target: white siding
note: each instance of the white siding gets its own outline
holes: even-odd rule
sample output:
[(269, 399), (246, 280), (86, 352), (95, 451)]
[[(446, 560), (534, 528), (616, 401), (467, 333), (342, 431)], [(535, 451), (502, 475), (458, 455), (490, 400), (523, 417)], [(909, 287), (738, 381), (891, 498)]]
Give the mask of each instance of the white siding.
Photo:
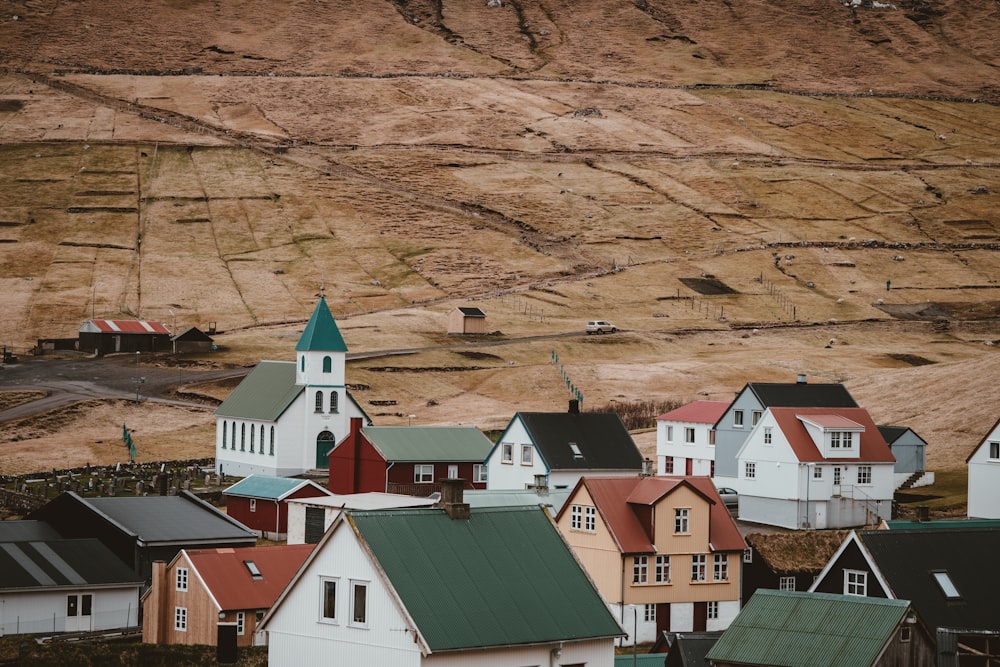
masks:
[(989, 459), (990, 442), (1000, 441), (1000, 424), (998, 424), (984, 440), (970, 458), (968, 464), (968, 517), (973, 518), (1000, 519), (1000, 460)]
[[(520, 419), (515, 417), (501, 437), (487, 461), (487, 488), (491, 490), (521, 490), (534, 483), (536, 475), (546, 475), (548, 471)], [(521, 465), (521, 449), (524, 444), (533, 447), (532, 466)], [(502, 463), (503, 443), (510, 443), (512, 447), (512, 463)]]
[[(90, 619), (90, 628), (94, 630), (107, 630), (138, 626), (139, 592), (138, 586), (126, 588), (70, 589), (15, 593), (7, 592), (0, 596), (0, 636), (16, 634), (63, 632), (66, 628), (67, 599), (69, 595), (92, 594), (92, 613)], [(82, 619), (78, 616), (75, 620), (79, 623)]]
[[(667, 474), (682, 475), (686, 474), (686, 460), (693, 460), (691, 475), (707, 476), (711, 474), (711, 465), (715, 458), (715, 446), (710, 444), (710, 434), (713, 424), (665, 420), (657, 422), (657, 473), (661, 475)], [(665, 457), (674, 457), (674, 468), (672, 473), (665, 472)], [(686, 443), (685, 432), (688, 427), (694, 430), (694, 443)], [(672, 438), (667, 438), (668, 428), (672, 428)]]

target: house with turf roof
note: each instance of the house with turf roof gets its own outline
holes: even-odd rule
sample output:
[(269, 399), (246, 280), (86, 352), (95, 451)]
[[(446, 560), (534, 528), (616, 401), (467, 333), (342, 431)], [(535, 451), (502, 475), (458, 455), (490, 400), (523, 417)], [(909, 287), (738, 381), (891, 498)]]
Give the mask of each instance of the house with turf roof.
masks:
[(216, 410), (215, 468), (217, 473), (240, 477), (257, 474), (275, 477), (291, 477), (315, 469), (328, 469), (328, 453), (348, 435), (351, 417), (371, 421), (346, 390), (345, 373), (347, 346), (322, 295), (295, 347), (296, 361), (261, 361)]
[(271, 477), (263, 475), (251, 475), (224, 490), (227, 514), (268, 540), (281, 541), (286, 540), (288, 529), (288, 501), (294, 499), (312, 498), (331, 495), (329, 491), (313, 482), (305, 479)]
[(931, 635), (907, 600), (880, 599), (834, 594), (762, 590), (756, 592), (730, 626), (705, 656), (713, 667), (914, 667), (933, 667), (936, 663)]
[(574, 557), (544, 509), (539, 507), (475, 509), (463, 502), (462, 483), (448, 481), (442, 491), (442, 508), (342, 512), (261, 622), (267, 636), (269, 664), (326, 664), (333, 655), (339, 665), (392, 665), (396, 667), (483, 665), (517, 667), (528, 665), (613, 665), (615, 639), (623, 633), (589, 578)]
[(427, 496), (440, 491), (440, 479), (465, 479), (468, 489), (486, 489), (486, 468), (484, 461), (493, 444), (478, 428), (468, 426), (363, 426), (361, 418), (353, 418), (349, 436), (339, 442), (329, 455), (328, 490), (338, 494), (352, 494), (374, 492)]

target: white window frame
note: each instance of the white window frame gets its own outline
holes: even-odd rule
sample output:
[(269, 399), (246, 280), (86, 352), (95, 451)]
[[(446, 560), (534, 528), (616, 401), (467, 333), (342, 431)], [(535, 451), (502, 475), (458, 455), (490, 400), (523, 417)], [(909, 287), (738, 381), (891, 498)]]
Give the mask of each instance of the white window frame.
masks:
[(841, 448), (841, 431), (832, 431), (830, 434), (830, 447), (833, 449), (837, 449)]
[(766, 426), (763, 431), (763, 444), (767, 446), (772, 445), (772, 427)]
[(249, 511), (252, 513), (256, 512), (256, 503), (257, 503), (256, 499), (251, 498), (250, 500), (249, 498)]
[(691, 557), (691, 582), (703, 582), (707, 581), (707, 554), (693, 554)]
[(868, 572), (861, 570), (844, 569), (844, 586), (843, 591), (844, 595), (863, 596), (867, 596), (867, 580)]
[(650, 604), (646, 603), (648, 604), (644, 604), (644, 622), (656, 622), (656, 604)]
[(669, 475), (674, 474), (674, 456), (664, 456), (664, 474)]
[(743, 563), (751, 564), (753, 561), (753, 552), (752, 547), (749, 547), (743, 551)]
[(673, 426), (666, 426), (666, 441), (669, 442), (673, 442)]
[(596, 532), (596, 508), (593, 506), (584, 506), (584, 525), (583, 529), (585, 532), (594, 533)]
[(763, 415), (763, 411), (757, 410), (753, 410), (751, 413), (751, 427), (756, 426), (762, 417)]
[(529, 444), (522, 444), (521, 448), (520, 465), (525, 466), (533, 466), (533, 446)]
[(241, 611), (237, 613), (237, 634), (241, 636), (245, 634), (245, 612)]
[(189, 570), (185, 567), (177, 567), (175, 573), (175, 590), (180, 591), (189, 591)]
[[(365, 580), (356, 580), (352, 579), (350, 582), (350, 609), (349, 624), (353, 627), (368, 628), (368, 603), (369, 582)], [(363, 616), (359, 621), (356, 615), (356, 597), (358, 589), (363, 589), (365, 593)]]
[(670, 555), (656, 555), (654, 563), (654, 582), (658, 584), (667, 584), (671, 583), (671, 559)]
[[(320, 623), (339, 624), (339, 608), (340, 596), (339, 583), (340, 579), (337, 577), (320, 576), (318, 617)], [(332, 610), (333, 616), (327, 616), (326, 593), (328, 584), (332, 584), (334, 591), (333, 609)]]
[(721, 582), (722, 581), (729, 581), (728, 572), (728, 554), (724, 553), (713, 554), (713, 581)]
[(174, 610), (174, 630), (180, 632), (187, 632), (188, 620), (187, 608), (178, 606), (176, 606)]
[(860, 486), (868, 486), (872, 485), (872, 475), (873, 473), (872, 466), (868, 465), (859, 465), (857, 473), (857, 484)]
[(582, 530), (582, 526), (583, 506), (576, 504), (571, 505), (570, 520), (570, 530)]
[(648, 556), (644, 555), (633, 557), (633, 574), (632, 585), (644, 585), (648, 584)]
[(501, 463), (506, 464), (513, 464), (513, 443), (505, 442), (501, 444)]
[(434, 464), (414, 464), (414, 484), (420, 484), (433, 483), (434, 469)]
[(752, 480), (756, 480), (756, 462), (750, 461), (744, 461), (744, 475), (745, 479)]
[(674, 534), (689, 534), (690, 530), (690, 508), (675, 508), (675, 519)]
[(686, 444), (695, 444), (696, 438), (696, 433), (695, 428), (691, 427), (685, 427), (685, 431), (684, 435)]
[(783, 576), (779, 578), (779, 583), (778, 590), (783, 591), (796, 591), (796, 578), (793, 576)]
[(988, 446), (988, 456), (989, 460), (1000, 460), (1000, 441), (989, 441)]
[(719, 617), (719, 601), (708, 601), (706, 608), (706, 616), (707, 620), (717, 620)]
[(484, 464), (478, 463), (473, 465), (473, 475), (474, 483), (487, 483), (488, 477), (488, 467)]
[(447, 478), (452, 479), (457, 479), (459, 476), (459, 466), (456, 464), (448, 464), (447, 469)]
[(744, 428), (744, 410), (734, 410), (733, 417), (733, 428), (740, 429)]
[(813, 479), (823, 479), (823, 468), (819, 465), (815, 465), (813, 468)]

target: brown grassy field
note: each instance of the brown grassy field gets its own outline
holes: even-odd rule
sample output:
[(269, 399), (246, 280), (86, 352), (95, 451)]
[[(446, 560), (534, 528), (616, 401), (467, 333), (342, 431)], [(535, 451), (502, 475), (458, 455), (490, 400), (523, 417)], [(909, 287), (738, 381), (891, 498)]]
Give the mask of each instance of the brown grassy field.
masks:
[[(470, 423), (496, 429), (517, 410), (561, 410), (569, 396), (551, 359), (554, 351), (591, 406), (617, 401), (731, 397), (746, 381), (790, 381), (800, 372), (814, 381), (843, 381), (879, 423), (906, 423), (930, 442), (929, 466), (954, 471), (1000, 413), (996, 391), (1000, 261), (1000, 108), (994, 68), (1000, 63), (1000, 8), (992, 4), (903, 2), (890, 9), (811, 0), (782, 8), (771, 3), (576, 1), (520, 2), (489, 9), (483, 2), (251, 2), (176, 0), (142, 4), (143, 24), (132, 22), (137, 2), (8, 1), (0, 31), (0, 227), (0, 342), (23, 354), (40, 337), (71, 337), (88, 317), (139, 317), (224, 330), (210, 363), (251, 364), (262, 358), (287, 359), (322, 284), (352, 353), (468, 343), (467, 347), (351, 362), (348, 375), (358, 401), (381, 423)], [(110, 444), (125, 416), (147, 437), (139, 457), (203, 456), (211, 452), (211, 413), (113, 404), (82, 409), (42, 430), (6, 424), (0, 472), (54, 462), (113, 462), (120, 453)], [(483, 345), (445, 335), (448, 310), (471, 303), (484, 308), (492, 335)], [(613, 319), (624, 332), (613, 336), (516, 340), (578, 331), (594, 317)], [(223, 399), (231, 386), (192, 388)]]

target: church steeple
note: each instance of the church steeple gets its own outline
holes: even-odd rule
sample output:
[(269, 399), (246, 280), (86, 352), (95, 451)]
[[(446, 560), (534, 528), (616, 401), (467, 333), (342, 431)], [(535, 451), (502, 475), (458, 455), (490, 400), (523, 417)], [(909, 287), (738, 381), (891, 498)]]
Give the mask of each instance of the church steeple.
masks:
[(339, 352), (347, 353), (347, 346), (335, 322), (331, 312), (325, 300), (325, 296), (321, 296), (295, 348), (296, 352), (318, 352), (322, 351)]

